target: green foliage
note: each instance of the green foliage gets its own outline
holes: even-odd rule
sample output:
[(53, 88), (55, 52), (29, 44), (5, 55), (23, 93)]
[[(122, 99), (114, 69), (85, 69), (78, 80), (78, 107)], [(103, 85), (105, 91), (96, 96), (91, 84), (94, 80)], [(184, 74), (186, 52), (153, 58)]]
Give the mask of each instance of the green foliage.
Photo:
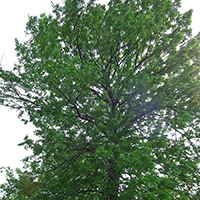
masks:
[[(93, 0), (86, 4), (81, 0), (66, 0), (63, 5), (53, 5), (53, 14), (48, 16), (42, 13), (40, 17), (30, 17), (25, 30), (30, 39), (21, 44), (16, 38), (16, 49), (19, 62), (11, 72), (0, 69), (0, 101), (4, 105), (19, 110), (19, 115), (25, 123), (32, 122), (37, 129), (35, 133), (39, 138), (36, 142), (26, 136), (22, 145), (33, 150), (33, 156), (24, 160), (30, 163), (31, 173), (38, 177), (41, 189), (26, 194), (23, 189), (24, 182), (32, 186), (33, 182), (28, 174), (28, 180), (23, 172), (19, 178), (20, 188), (16, 184), (13, 178), (4, 189), (6, 196), (18, 194), (33, 199), (107, 199), (198, 199), (199, 177), (199, 115), (200, 111), (199, 100), (199, 76), (200, 34), (192, 39), (190, 27), (192, 10), (183, 14), (179, 14), (180, 1), (164, 0), (160, 1), (148, 0), (124, 0), (110, 0), (108, 6), (97, 4)], [(23, 116), (24, 112), (29, 116), (28, 121)]]
[[(2, 194), (2, 200), (8, 200), (6, 199), (16, 200), (14, 199), (21, 200), (30, 199), (34, 197), (39, 190), (40, 184), (38, 180), (36, 182), (36, 177), (34, 176), (32, 172), (28, 172), (27, 170), (23, 171), (18, 168), (14, 171), (8, 167), (7, 168), (3, 167), (2, 167), (0, 172), (3, 173), (5, 172), (6, 179), (7, 183), (3, 184), (0, 185), (0, 190)], [(15, 178), (15, 173), (18, 176), (16, 177)]]

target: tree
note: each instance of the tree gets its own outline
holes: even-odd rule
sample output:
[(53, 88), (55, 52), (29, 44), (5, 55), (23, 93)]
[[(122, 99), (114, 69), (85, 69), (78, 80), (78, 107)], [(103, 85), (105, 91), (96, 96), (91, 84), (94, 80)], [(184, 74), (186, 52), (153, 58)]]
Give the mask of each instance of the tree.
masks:
[[(15, 173), (10, 167), (4, 168), (6, 167), (3, 167), (0, 169), (2, 174), (4, 172), (6, 173), (6, 177), (7, 183), (3, 184), (0, 185), (1, 192), (2, 194), (2, 200), (9, 200), (7, 199), (13, 200), (17, 199), (18, 200), (24, 200), (28, 198), (29, 199), (35, 195), (36, 195), (37, 191), (39, 190), (40, 184), (36, 177), (32, 174), (33, 173), (26, 170), (24, 171), (18, 168), (15, 169)], [(17, 174), (17, 177), (15, 177), (15, 174)]]
[[(199, 56), (200, 50), (199, 46), (200, 34), (192, 39), (190, 27), (192, 10), (183, 14), (179, 13), (180, 0), (164, 0), (160, 1), (148, 0), (110, 0), (107, 7), (96, 3), (92, 0), (86, 4), (81, 0), (66, 0), (63, 5), (53, 5), (53, 14), (48, 16), (42, 13), (40, 17), (30, 16), (26, 28), (26, 33), (29, 39), (21, 44), (16, 38), (16, 49), (19, 62), (11, 71), (1, 70), (0, 98), (2, 105), (10, 107), (19, 111), (19, 115), (25, 123), (32, 122), (37, 129), (34, 133), (40, 138), (34, 142), (27, 135), (21, 145), (33, 149), (33, 155), (24, 161), (30, 162), (32, 173), (40, 175), (41, 189), (33, 199), (104, 199), (108, 200), (121, 199), (194, 199), (199, 187), (199, 121)], [(27, 119), (24, 114), (28, 115)]]

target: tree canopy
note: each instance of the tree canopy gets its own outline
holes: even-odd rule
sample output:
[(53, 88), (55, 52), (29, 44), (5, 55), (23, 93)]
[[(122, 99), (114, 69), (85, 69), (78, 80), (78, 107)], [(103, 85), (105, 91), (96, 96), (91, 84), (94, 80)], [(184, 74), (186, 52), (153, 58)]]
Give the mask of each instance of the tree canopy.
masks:
[(200, 109), (199, 93), (200, 54), (200, 34), (192, 38), (190, 29), (192, 10), (182, 14), (178, 11), (181, 5), (181, 0), (110, 0), (107, 6), (98, 4), (93, 0), (86, 3), (82, 0), (65, 0), (62, 5), (53, 5), (52, 15), (41, 14), (40, 17), (30, 16), (26, 27), (27, 41), (21, 42), (16, 39), (16, 48), (18, 62), (11, 72), (0, 68), (0, 101), (2, 105), (18, 110), (21, 118), (25, 124), (29, 122), (34, 124), (37, 129), (35, 133), (39, 139), (35, 141), (26, 136), (21, 144), (33, 150), (33, 155), (23, 160), (28, 163), (32, 174), (37, 175), (37, 180), (40, 187), (34, 195), (25, 196), (29, 199), (100, 199), (104, 200), (157, 199), (198, 199), (199, 177), (199, 119)]
[[(3, 200), (12, 199), (20, 200), (31, 199), (37, 192), (39, 190), (40, 184), (38, 180), (36, 180), (37, 178), (33, 173), (29, 171), (24, 169), (22, 170), (18, 168), (14, 169), (16, 170), (14, 172), (10, 167), (4, 168), (6, 167), (2, 167), (0, 170), (1, 173), (4, 173), (5, 171), (5, 175), (7, 183), (1, 185), (0, 187), (1, 191), (4, 195), (1, 199)], [(17, 174), (17, 177), (14, 175)]]

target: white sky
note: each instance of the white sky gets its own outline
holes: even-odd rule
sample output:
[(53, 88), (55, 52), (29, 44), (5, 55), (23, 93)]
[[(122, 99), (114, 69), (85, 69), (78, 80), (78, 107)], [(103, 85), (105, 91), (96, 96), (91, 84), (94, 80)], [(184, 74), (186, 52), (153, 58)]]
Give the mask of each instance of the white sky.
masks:
[[(44, 12), (49, 13), (51, 12), (51, 5), (50, 0), (0, 0), (0, 29), (1, 27), (0, 36), (0, 58), (4, 54), (2, 62), (2, 67), (7, 69), (11, 69), (16, 62), (14, 38), (18, 38), (20, 41), (25, 40), (24, 36), (25, 26), (28, 19), (28, 15), (39, 15)], [(11, 168), (21, 167), (24, 165), (19, 161), (26, 156), (30, 154), (30, 152), (25, 151), (23, 147), (18, 147), (17, 144), (23, 141), (24, 135), (33, 133), (34, 128), (31, 124), (25, 125), (18, 118), (16, 112), (7, 108), (0, 106), (0, 166), (11, 166)], [(199, 20), (200, 20), (200, 0), (182, 0), (182, 12), (189, 10), (191, 8), (194, 10), (192, 19), (192, 23), (193, 35), (196, 35), (200, 30)], [(107, 0), (99, 0), (98, 2), (106, 4)], [(0, 174), (0, 183), (2, 183), (4, 178)], [(55, 3), (61, 2), (61, 0), (51, 0)]]

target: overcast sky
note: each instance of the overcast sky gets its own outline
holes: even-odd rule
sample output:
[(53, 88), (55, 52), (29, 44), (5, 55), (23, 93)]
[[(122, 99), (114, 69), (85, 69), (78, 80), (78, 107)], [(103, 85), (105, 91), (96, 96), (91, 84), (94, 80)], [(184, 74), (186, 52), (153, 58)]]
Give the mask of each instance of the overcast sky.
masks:
[[(15, 53), (14, 50), (15, 46), (14, 42), (14, 38), (18, 38), (20, 41), (27, 40), (24, 36), (24, 32), (26, 23), (28, 19), (28, 15), (36, 15), (38, 16), (42, 13), (46, 12), (47, 14), (51, 12), (51, 5), (50, 0), (0, 0), (0, 29), (1, 27), (0, 36), (0, 59), (3, 54), (2, 67), (6, 69), (11, 69), (16, 61)], [(4, 107), (0, 106), (0, 166), (11, 166), (11, 168), (22, 167), (23, 165), (20, 161), (21, 159), (30, 154), (30, 152), (25, 151), (23, 147), (19, 147), (16, 145), (22, 141), (26, 134), (30, 134), (34, 132), (34, 128), (31, 124), (25, 125), (18, 118), (16, 112)], [(181, 12), (188, 11), (191, 7), (194, 11), (192, 19), (192, 23), (193, 35), (196, 35), (200, 30), (199, 20), (200, 20), (200, 0), (182, 0), (182, 7)], [(59, 3), (63, 0), (51, 0), (55, 3)], [(108, 0), (99, 0), (98, 2), (102, 3), (106, 3)], [(0, 175), (0, 184), (3, 180), (3, 177)]]

